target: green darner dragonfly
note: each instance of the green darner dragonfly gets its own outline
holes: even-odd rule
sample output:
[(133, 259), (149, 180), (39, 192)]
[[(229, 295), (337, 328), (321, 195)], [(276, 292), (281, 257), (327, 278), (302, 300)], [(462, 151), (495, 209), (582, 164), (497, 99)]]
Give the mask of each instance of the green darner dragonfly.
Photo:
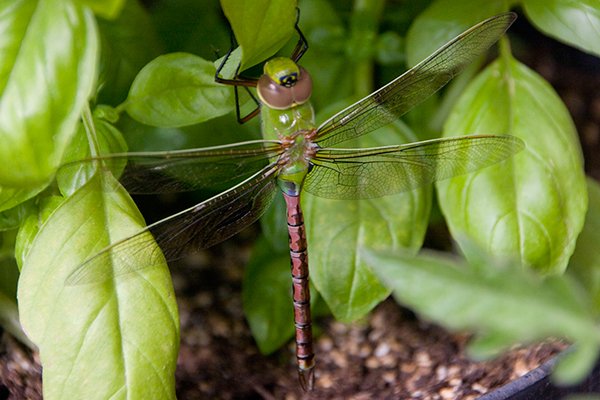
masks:
[[(153, 265), (152, 257), (142, 264), (136, 255), (157, 240), (167, 259), (174, 259), (186, 246), (209, 247), (230, 237), (258, 219), (268, 207), (278, 190), (282, 192), (286, 202), (291, 262), (292, 289), (299, 377), (303, 388), (313, 388), (315, 362), (312, 341), (307, 244), (300, 201), (302, 191), (333, 199), (358, 199), (373, 198), (409, 190), (443, 179), (477, 170), (506, 159), (520, 150), (524, 144), (518, 139), (510, 136), (478, 135), (432, 140), (402, 145), (355, 149), (330, 147), (375, 130), (397, 119), (440, 88), (499, 39), (515, 19), (515, 13), (506, 13), (485, 20), (456, 37), (419, 64), (385, 86), (333, 116), (318, 127), (314, 124), (314, 111), (309, 101), (312, 85), (310, 75), (292, 59), (275, 58), (265, 63), (263, 76), (254, 84), (261, 102), (262, 129), (264, 139), (214, 147), (179, 151), (117, 154), (100, 157), (103, 163), (113, 165), (128, 162), (121, 181), (131, 193), (150, 193), (192, 190), (218, 184), (232, 184), (231, 188), (192, 207), (152, 224), (136, 234), (113, 244), (78, 267), (68, 279), (71, 284), (95, 282)], [(103, 264), (119, 265), (119, 270), (105, 271)]]

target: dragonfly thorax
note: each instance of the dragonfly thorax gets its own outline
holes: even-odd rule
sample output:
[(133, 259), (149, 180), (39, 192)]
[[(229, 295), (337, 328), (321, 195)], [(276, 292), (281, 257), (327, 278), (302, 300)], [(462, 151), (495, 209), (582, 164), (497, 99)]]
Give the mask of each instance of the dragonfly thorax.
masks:
[(284, 149), (284, 153), (279, 157), (278, 162), (280, 165), (280, 171), (278, 175), (278, 183), (282, 191), (287, 194), (293, 196), (298, 196), (301, 191), (303, 182), (311, 167), (311, 161), (319, 147), (312, 140), (315, 130), (304, 130), (295, 132), (292, 136), (284, 138), (282, 142)]
[(283, 192), (292, 196), (298, 196), (301, 190), (303, 181), (309, 171), (310, 161), (318, 147), (313, 141), (316, 130), (314, 119), (314, 112), (311, 103), (307, 101), (302, 104), (298, 104), (285, 109), (272, 108), (268, 104), (264, 104), (261, 111), (264, 138), (268, 140), (276, 140), (280, 142), (284, 152), (275, 160), (279, 166), (278, 183)]

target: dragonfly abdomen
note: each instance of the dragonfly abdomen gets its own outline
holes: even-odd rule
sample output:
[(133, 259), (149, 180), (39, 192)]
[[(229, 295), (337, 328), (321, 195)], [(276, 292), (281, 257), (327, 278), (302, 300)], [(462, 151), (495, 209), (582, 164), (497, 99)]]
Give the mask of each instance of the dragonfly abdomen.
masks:
[(306, 235), (302, 212), (300, 206), (300, 197), (289, 195), (283, 192), (287, 208), (287, 220), (291, 261), (292, 287), (296, 341), (296, 355), (300, 382), (303, 388), (310, 390), (314, 387), (314, 353), (312, 343), (312, 325), (310, 307), (309, 273)]

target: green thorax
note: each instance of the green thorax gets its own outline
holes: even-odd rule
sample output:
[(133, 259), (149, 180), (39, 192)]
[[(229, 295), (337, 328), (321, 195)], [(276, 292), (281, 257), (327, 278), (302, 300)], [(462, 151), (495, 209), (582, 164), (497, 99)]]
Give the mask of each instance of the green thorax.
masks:
[(308, 102), (303, 104), (294, 106), (285, 110), (279, 110), (273, 109), (262, 103), (261, 113), (262, 123), (262, 135), (265, 140), (280, 140), (284, 137), (292, 137), (299, 131), (315, 129), (314, 112), (311, 104)]
[(309, 161), (307, 158), (307, 147), (314, 146), (314, 144), (308, 142), (303, 133), (309, 132), (315, 129), (314, 112), (310, 101), (300, 105), (296, 105), (286, 110), (280, 110), (272, 109), (263, 103), (261, 111), (262, 121), (262, 133), (265, 140), (292, 140), (293, 144), (287, 149), (286, 154), (288, 160), (278, 175), (278, 183), (281, 189), (288, 194), (293, 195), (299, 195), (303, 181), (309, 170)]

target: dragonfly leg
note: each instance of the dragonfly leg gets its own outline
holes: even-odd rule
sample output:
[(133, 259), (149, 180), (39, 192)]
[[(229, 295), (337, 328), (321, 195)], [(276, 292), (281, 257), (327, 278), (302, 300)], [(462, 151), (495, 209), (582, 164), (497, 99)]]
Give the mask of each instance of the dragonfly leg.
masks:
[(249, 113), (242, 117), (241, 115), (239, 97), (238, 86), (234, 86), (234, 90), (236, 107), (236, 116), (239, 123), (242, 124), (248, 121), (256, 116), (260, 113), (260, 103), (252, 93), (248, 87), (244, 86), (244, 88), (248, 94), (254, 102), (256, 106), (253, 111), (249, 112)]
[[(233, 86), (234, 90), (236, 107), (236, 115), (239, 123), (245, 123), (260, 113), (260, 103), (249, 89), (253, 87), (256, 87), (258, 80), (253, 78), (247, 78), (239, 76), (239, 71), (240, 65), (238, 65), (233, 78), (225, 78), (221, 77), (221, 73), (236, 46), (236, 42), (233, 33), (231, 33), (231, 47), (225, 56), (217, 69), (215, 75), (215, 82), (227, 85)], [(241, 114), (238, 87), (244, 87), (244, 88), (254, 102), (256, 106), (250, 113), (242, 117)]]
[(294, 315), (296, 339), (296, 354), (300, 384), (304, 390), (312, 390), (314, 386), (314, 369), (315, 365), (312, 335), (312, 326), (310, 306), (309, 274), (306, 235), (302, 212), (300, 206), (300, 197), (284, 193), (287, 209), (287, 220), (290, 250)]
[(308, 49), (308, 43), (305, 37), (299, 27), (300, 10), (301, 9), (297, 8), (297, 17), (295, 25), (295, 29), (299, 35), (299, 39), (294, 49), (290, 58), (295, 62), (298, 62), (300, 59)]
[(256, 87), (258, 79), (241, 77), (239, 74), (240, 65), (237, 65), (233, 78), (225, 78), (221, 77), (221, 73), (226, 64), (237, 45), (237, 42), (234, 35), (232, 31), (230, 31), (230, 47), (228, 51), (224, 57), (216, 71), (215, 76), (215, 81), (222, 84), (230, 85), (235, 86)]

